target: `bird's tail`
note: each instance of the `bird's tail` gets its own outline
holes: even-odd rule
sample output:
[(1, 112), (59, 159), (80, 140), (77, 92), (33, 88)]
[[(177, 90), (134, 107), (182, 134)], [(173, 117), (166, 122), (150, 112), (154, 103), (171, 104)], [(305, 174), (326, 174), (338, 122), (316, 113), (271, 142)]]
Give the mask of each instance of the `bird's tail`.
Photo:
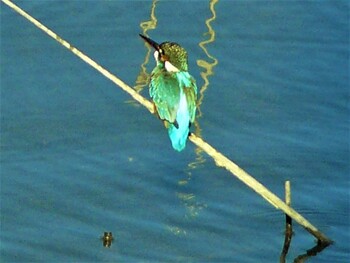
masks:
[(182, 151), (185, 148), (187, 139), (189, 132), (189, 130), (188, 123), (186, 127), (180, 126), (178, 127), (180, 128), (176, 128), (174, 124), (170, 124), (168, 131), (168, 132), (172, 145), (173, 148), (178, 151)]

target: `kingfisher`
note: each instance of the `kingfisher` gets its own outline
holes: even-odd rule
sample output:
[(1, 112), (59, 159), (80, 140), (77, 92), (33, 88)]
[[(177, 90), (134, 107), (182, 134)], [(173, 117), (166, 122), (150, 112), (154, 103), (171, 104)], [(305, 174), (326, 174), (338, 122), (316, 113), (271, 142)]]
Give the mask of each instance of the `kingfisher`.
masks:
[(173, 42), (164, 42), (160, 44), (145, 36), (140, 34), (140, 37), (152, 47), (155, 49), (154, 53), (154, 57), (156, 61), (156, 67), (152, 70), (149, 87), (149, 94), (153, 101), (157, 113), (160, 119), (164, 121), (164, 124), (167, 129), (173, 148), (178, 151), (181, 151), (185, 148), (190, 126), (194, 122), (196, 111), (197, 89), (195, 79), (188, 73), (188, 58), (187, 51), (177, 43)]

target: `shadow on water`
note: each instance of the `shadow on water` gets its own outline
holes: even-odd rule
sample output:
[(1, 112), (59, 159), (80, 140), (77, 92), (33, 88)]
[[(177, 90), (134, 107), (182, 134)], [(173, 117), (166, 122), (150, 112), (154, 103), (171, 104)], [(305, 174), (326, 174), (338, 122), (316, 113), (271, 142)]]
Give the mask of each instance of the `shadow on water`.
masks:
[[(198, 59), (197, 61), (197, 65), (205, 70), (200, 73), (200, 74), (204, 82), (203, 86), (199, 89), (199, 93), (197, 103), (197, 113), (194, 125), (194, 131), (197, 136), (201, 136), (201, 128), (198, 121), (202, 116), (201, 105), (204, 98), (204, 94), (209, 87), (210, 82), (208, 78), (214, 74), (214, 69), (218, 64), (218, 59), (211, 55), (209, 53), (206, 46), (211, 43), (215, 42), (215, 31), (212, 26), (211, 23), (216, 20), (216, 13), (215, 6), (220, 0), (211, 0), (209, 3), (209, 9), (212, 16), (204, 21), (208, 31), (202, 35), (209, 37), (198, 44), (205, 54), (208, 60)], [(207, 204), (200, 203), (196, 200), (196, 196), (192, 193), (183, 191), (185, 192), (177, 192), (176, 195), (186, 209), (185, 219), (189, 220), (197, 217), (201, 210), (206, 208)], [(152, 51), (152, 49), (149, 45), (145, 45), (147, 49), (144, 61), (140, 66), (140, 72), (136, 80), (134, 88), (139, 93), (148, 85), (150, 75), (147, 71), (146, 66), (149, 62)], [(187, 169), (187, 178), (178, 181), (178, 185), (182, 187), (186, 185), (191, 181), (192, 173), (191, 171), (203, 164), (206, 160), (203, 155), (203, 150), (198, 147), (195, 150), (196, 157), (194, 161), (190, 162)], [(286, 215), (286, 224), (285, 237), (280, 258), (280, 263), (285, 263), (289, 248), (292, 242), (292, 237), (293, 235), (291, 218)], [(294, 259), (294, 263), (299, 263), (304, 262), (308, 259), (315, 256), (331, 244), (318, 241), (316, 245)], [(157, 18), (155, 14), (155, 10), (157, 6), (158, 0), (153, 0), (151, 5), (150, 20), (144, 21), (140, 23), (142, 34), (148, 36), (147, 31), (156, 29), (157, 25)], [(186, 230), (178, 226), (169, 225), (165, 228), (173, 234), (177, 236), (187, 236)], [(136, 104), (133, 100), (127, 103)]]

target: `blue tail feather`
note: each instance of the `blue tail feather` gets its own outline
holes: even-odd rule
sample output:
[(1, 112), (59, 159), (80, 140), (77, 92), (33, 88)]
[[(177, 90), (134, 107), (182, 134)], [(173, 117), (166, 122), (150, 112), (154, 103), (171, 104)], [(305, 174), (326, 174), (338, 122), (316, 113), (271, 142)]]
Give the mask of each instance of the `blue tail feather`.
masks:
[(174, 124), (170, 124), (168, 129), (168, 133), (174, 149), (178, 151), (182, 151), (185, 148), (187, 139), (189, 133), (189, 129), (190, 117), (188, 110), (186, 97), (183, 93), (180, 95), (180, 99), (179, 108), (177, 112), (176, 119), (177, 125), (178, 123), (178, 129)]
[(179, 126), (178, 130), (173, 124), (170, 124), (168, 131), (168, 133), (172, 143), (172, 147), (176, 150), (178, 151), (182, 151), (185, 148), (187, 139), (189, 132), (189, 127), (185, 128), (183, 126)]

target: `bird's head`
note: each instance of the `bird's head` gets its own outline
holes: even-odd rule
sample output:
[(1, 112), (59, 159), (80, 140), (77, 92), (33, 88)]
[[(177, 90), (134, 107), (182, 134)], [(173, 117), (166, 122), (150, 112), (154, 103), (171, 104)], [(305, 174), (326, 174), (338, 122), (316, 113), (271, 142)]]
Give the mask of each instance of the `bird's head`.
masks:
[(140, 37), (151, 46), (155, 49), (154, 56), (157, 63), (163, 65), (165, 69), (170, 72), (188, 71), (188, 58), (186, 50), (178, 44), (173, 42), (164, 42), (160, 44), (145, 36), (140, 34)]

